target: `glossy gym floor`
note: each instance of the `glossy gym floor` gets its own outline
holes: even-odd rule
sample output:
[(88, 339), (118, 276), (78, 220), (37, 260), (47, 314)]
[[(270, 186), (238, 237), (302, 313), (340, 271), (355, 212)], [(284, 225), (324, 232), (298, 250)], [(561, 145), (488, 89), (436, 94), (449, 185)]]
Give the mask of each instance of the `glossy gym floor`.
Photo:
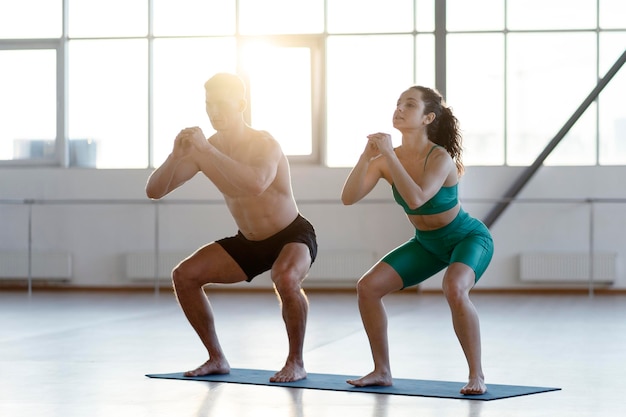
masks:
[[(488, 383), (560, 387), (560, 391), (489, 401), (413, 397), (189, 381), (148, 379), (144, 374), (176, 372), (194, 368), (206, 360), (205, 353), (171, 293), (123, 292), (34, 291), (31, 296), (21, 291), (0, 291), (0, 417), (106, 417), (204, 417), (319, 417), (323, 416), (412, 417), (502, 417), (515, 416), (617, 417), (626, 409), (626, 295), (516, 295), (477, 293), (472, 296), (481, 318), (484, 369)], [(464, 381), (468, 370), (452, 328), (449, 311), (442, 295), (408, 291), (386, 297), (393, 376), (399, 378)], [(286, 353), (286, 337), (276, 298), (271, 291), (242, 292), (209, 290), (217, 321), (217, 329), (232, 367), (276, 370), (282, 367)], [(370, 351), (352, 292), (315, 292), (308, 292), (310, 307), (305, 352), (306, 367), (309, 372), (360, 375), (371, 371)]]

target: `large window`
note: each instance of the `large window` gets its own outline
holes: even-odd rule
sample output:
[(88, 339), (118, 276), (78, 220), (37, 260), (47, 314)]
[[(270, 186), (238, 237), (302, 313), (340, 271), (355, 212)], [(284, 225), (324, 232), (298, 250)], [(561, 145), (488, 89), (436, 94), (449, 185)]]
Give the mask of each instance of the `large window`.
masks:
[[(364, 146), (367, 133), (386, 130), (399, 143), (399, 134), (390, 124), (396, 101), (401, 92), (414, 83), (439, 88), (460, 121), (464, 133), (465, 165), (527, 165), (532, 163), (626, 48), (626, 2), (620, 0), (99, 0), (0, 0), (0, 164), (109, 168), (148, 168), (159, 164), (168, 156), (176, 133), (186, 126), (200, 126), (208, 136), (213, 132), (204, 110), (204, 81), (218, 71), (238, 72), (248, 83), (249, 103), (246, 118), (255, 128), (271, 131), (293, 162), (319, 163), (334, 167), (353, 166)], [(623, 104), (626, 79), (626, 67), (619, 72), (568, 133), (545, 163), (555, 165), (626, 164), (626, 108)]]
[[(353, 166), (367, 143), (366, 136), (371, 133), (383, 131), (391, 133), (395, 144), (399, 144), (398, 132), (393, 130), (392, 117), (398, 97), (407, 88), (416, 83), (434, 86), (434, 1), (396, 0), (392, 2), (347, 0), (328, 0), (328, 32), (326, 55), (327, 64), (326, 79), (326, 113), (327, 117), (326, 152), (326, 163), (330, 166)], [(354, 12), (359, 9), (359, 19), (353, 19)]]
[(0, 158), (20, 160), (32, 158), (42, 161), (56, 161), (56, 149), (55, 144), (57, 115), (56, 67), (56, 50), (52, 48), (46, 50), (44, 44), (38, 49), (10, 49), (0, 50), (0, 110)]
[[(619, 0), (464, 0), (446, 0), (447, 43), (447, 98), (460, 120), (464, 133), (465, 161), (467, 165), (530, 165), (557, 134), (609, 69), (626, 49), (626, 2)], [(549, 165), (626, 164), (626, 109), (621, 98), (626, 90), (626, 66), (606, 87), (595, 102), (588, 108), (545, 161)]]

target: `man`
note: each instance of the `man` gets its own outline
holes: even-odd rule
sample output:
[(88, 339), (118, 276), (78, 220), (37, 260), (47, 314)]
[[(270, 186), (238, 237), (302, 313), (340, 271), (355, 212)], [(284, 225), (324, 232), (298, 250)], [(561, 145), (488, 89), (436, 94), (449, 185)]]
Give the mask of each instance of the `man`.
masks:
[(186, 376), (230, 373), (230, 366), (222, 350), (215, 330), (213, 313), (203, 287), (208, 284), (228, 284), (251, 280), (256, 276), (271, 269), (271, 278), (280, 301), (289, 343), (289, 353), (284, 367), (269, 379), (273, 382), (289, 382), (306, 378), (302, 353), (308, 309), (308, 302), (301, 285), (317, 253), (316, 235), (313, 227), (299, 212), (292, 191), (289, 164), (278, 143), (268, 132), (255, 130), (246, 124), (243, 114), (247, 104), (245, 98), (245, 83), (234, 74), (218, 73), (205, 83), (207, 114), (216, 133), (207, 139), (199, 127), (185, 128), (175, 138), (172, 151), (164, 163), (151, 174), (146, 187), (147, 197), (158, 200), (201, 172), (220, 190), (239, 230), (236, 236), (221, 239), (203, 246), (179, 264), (172, 272), (173, 284), (177, 298), (187, 318), (208, 351), (209, 359), (196, 369), (186, 372)]

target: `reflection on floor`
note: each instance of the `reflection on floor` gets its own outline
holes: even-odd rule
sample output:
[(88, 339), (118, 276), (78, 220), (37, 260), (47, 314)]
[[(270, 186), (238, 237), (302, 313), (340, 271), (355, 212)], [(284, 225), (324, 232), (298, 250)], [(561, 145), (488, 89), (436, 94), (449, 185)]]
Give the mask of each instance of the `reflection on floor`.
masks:
[[(488, 416), (615, 417), (623, 412), (623, 394), (626, 390), (626, 296), (547, 295), (543, 296), (477, 294), (472, 297), (481, 317), (484, 367), (488, 383), (562, 387), (559, 391), (487, 402), (284, 388), (280, 387), (149, 379), (144, 374), (185, 371), (205, 361), (205, 352), (170, 294), (67, 292), (35, 292), (31, 297), (15, 292), (0, 292), (0, 415), (15, 417), (48, 416), (133, 416), (303, 417), (338, 416), (396, 417), (409, 416), (463, 417)], [(463, 381), (467, 373), (465, 361), (453, 331), (447, 306), (441, 295), (408, 292), (387, 297), (393, 376), (403, 378)], [(210, 294), (222, 343), (232, 367), (276, 370), (282, 366), (286, 355), (286, 335), (273, 292), (217, 292)], [(359, 375), (371, 371), (371, 358), (353, 293), (309, 293), (310, 313), (304, 353), (308, 372)]]

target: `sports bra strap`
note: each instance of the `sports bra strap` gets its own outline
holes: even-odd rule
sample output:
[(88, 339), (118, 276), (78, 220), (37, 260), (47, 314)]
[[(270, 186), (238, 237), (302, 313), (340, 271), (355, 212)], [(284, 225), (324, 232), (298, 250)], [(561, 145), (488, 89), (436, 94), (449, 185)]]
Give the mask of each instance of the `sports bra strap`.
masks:
[(424, 169), (425, 169), (427, 162), (428, 159), (433, 150), (438, 147), (442, 147), (443, 146), (439, 145), (436, 144), (432, 146), (427, 155), (425, 159), (424, 165)]

